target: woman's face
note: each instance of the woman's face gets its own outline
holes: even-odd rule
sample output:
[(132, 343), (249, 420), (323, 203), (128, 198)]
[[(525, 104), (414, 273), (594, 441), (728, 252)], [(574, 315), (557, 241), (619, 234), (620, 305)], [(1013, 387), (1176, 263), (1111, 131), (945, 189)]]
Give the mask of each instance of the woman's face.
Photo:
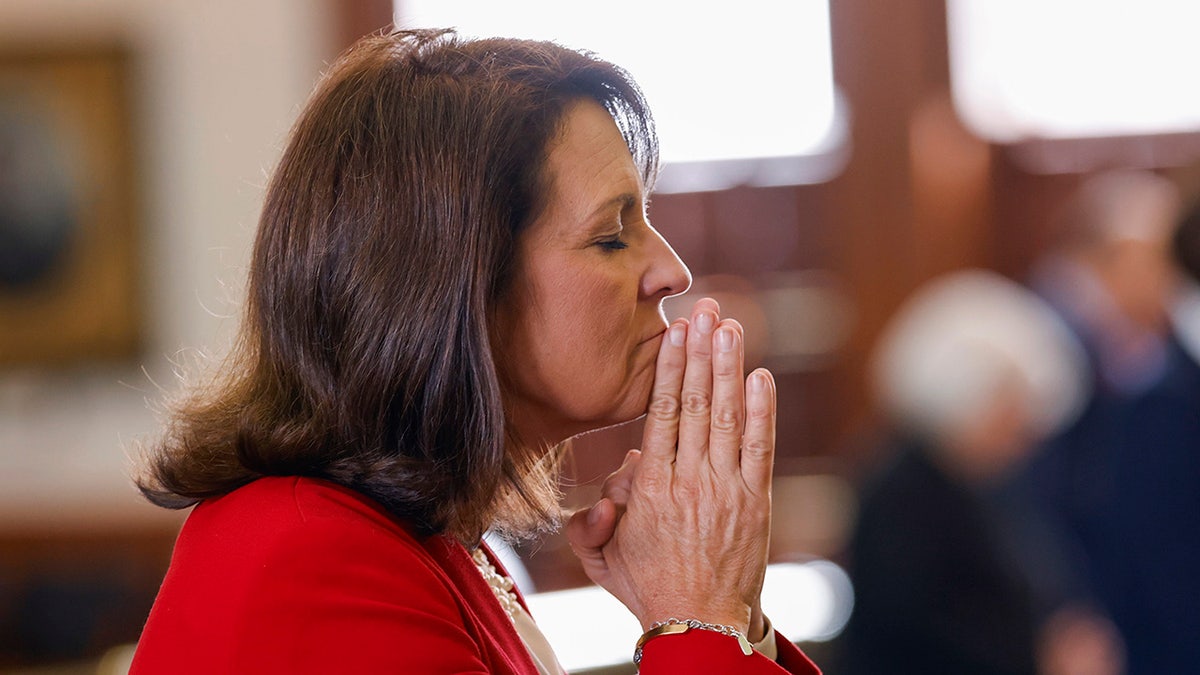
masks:
[(500, 307), (497, 357), (508, 386), (508, 410), (517, 431), (523, 441), (555, 443), (585, 431), (633, 419), (645, 413), (661, 338), (667, 324), (660, 305), (664, 298), (684, 292), (690, 284), (690, 274), (671, 248), (646, 219), (644, 187), (625, 142), (606, 109), (589, 99), (569, 107), (562, 132), (551, 144), (547, 159), (548, 193), (540, 216), (523, 232), (518, 243), (518, 264), (513, 286)]

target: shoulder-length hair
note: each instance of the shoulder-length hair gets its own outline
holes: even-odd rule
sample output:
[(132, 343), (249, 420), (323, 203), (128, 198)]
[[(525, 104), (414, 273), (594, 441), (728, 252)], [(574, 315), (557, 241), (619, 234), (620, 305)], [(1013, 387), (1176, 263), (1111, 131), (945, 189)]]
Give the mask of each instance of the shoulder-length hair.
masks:
[(366, 37), (338, 59), (326, 73), (297, 121), (267, 191), (253, 251), (241, 337), (216, 378), (179, 399), (162, 438), (151, 446), (138, 485), (151, 502), (180, 509), (271, 474), (324, 478), (366, 494), (424, 534), (446, 533), (470, 544), (491, 526), (522, 534), (553, 523), (558, 514), (557, 450), (521, 446), (508, 429), (493, 343), (493, 313), (512, 278), (517, 237), (536, 215), (546, 192), (545, 158), (571, 103), (589, 97), (609, 109), (649, 187), (657, 173), (657, 141), (652, 119), (639, 88), (624, 71), (591, 55), (545, 42), (499, 39), (468, 40), (446, 30), (407, 30)]

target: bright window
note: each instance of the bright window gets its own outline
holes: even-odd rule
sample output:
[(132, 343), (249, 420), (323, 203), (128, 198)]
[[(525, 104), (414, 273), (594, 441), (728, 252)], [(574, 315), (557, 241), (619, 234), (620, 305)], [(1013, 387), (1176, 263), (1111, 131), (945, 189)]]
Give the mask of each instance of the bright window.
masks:
[(782, 184), (827, 179), (815, 158), (827, 158), (840, 145), (841, 133), (833, 88), (827, 0), (742, 0), (736, 3), (702, 0), (686, 3), (662, 0), (613, 0), (603, 3), (580, 4), (549, 0), (397, 0), (396, 25), (411, 27), (453, 26), (466, 35), (549, 39), (571, 47), (588, 49), (630, 71), (645, 92), (657, 121), (665, 170), (659, 189), (715, 189), (731, 183)]
[(1196, 27), (1200, 24), (1200, 2), (1185, 0), (947, 0), (952, 80), (956, 106), (965, 123), (981, 136), (1002, 143), (1028, 138), (1070, 138), (1200, 131), (1200, 87), (1195, 86), (1197, 57)]

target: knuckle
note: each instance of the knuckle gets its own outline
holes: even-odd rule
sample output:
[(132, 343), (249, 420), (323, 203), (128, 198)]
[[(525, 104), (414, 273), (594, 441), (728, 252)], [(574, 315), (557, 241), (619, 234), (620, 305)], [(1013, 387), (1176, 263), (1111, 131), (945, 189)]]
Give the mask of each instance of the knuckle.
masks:
[(738, 363), (735, 358), (721, 358), (714, 360), (713, 372), (715, 376), (725, 378), (736, 378), (740, 380), (741, 373)]
[(684, 412), (693, 415), (707, 415), (711, 407), (711, 401), (709, 395), (705, 392), (698, 390), (684, 392), (683, 396), (682, 407)]
[(719, 432), (732, 433), (740, 432), (742, 425), (742, 416), (735, 408), (723, 406), (720, 406), (714, 409), (712, 416), (711, 425), (713, 429)]
[(747, 412), (749, 419), (757, 422), (768, 421), (772, 418), (772, 410), (766, 406), (756, 406), (754, 407), (750, 407)]
[(756, 457), (764, 457), (770, 455), (774, 449), (774, 443), (768, 439), (762, 438), (748, 438), (743, 440), (742, 449), (743, 453)]
[(679, 416), (680, 410), (680, 404), (678, 399), (672, 395), (659, 393), (653, 396), (648, 407), (648, 415), (655, 420), (664, 421), (673, 421)]
[(651, 495), (657, 495), (667, 491), (669, 484), (669, 479), (659, 472), (653, 471), (647, 471), (639, 475), (637, 485), (638, 490), (643, 493)]
[(689, 481), (679, 481), (672, 485), (671, 492), (673, 501), (679, 506), (688, 506), (693, 505), (700, 500), (703, 495), (703, 490), (697, 483)]

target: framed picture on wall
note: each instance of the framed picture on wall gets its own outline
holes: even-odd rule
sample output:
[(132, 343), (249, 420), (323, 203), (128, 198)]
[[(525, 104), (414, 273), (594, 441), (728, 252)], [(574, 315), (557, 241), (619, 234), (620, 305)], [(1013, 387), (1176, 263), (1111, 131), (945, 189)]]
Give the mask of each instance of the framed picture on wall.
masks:
[(85, 361), (128, 359), (136, 355), (140, 342), (139, 254), (128, 56), (124, 49), (112, 48), (6, 51), (0, 48), (0, 367), (65, 365)]

